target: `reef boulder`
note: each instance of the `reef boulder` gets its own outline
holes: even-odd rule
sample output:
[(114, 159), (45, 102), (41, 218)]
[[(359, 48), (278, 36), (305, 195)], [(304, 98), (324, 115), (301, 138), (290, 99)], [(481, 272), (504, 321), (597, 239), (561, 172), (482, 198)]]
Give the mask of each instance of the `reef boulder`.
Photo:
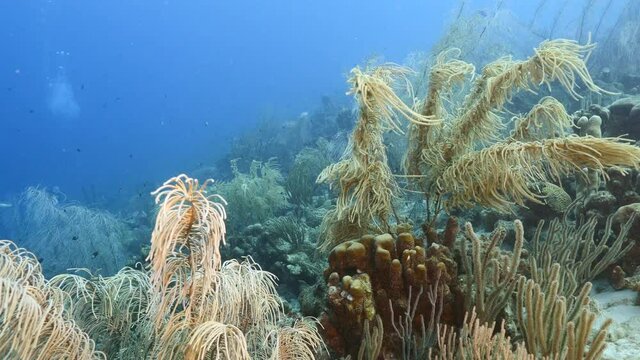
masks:
[(633, 139), (640, 140), (640, 96), (633, 96), (617, 100), (608, 107), (610, 112), (610, 118), (608, 122), (605, 122), (605, 131), (608, 136), (616, 136), (626, 134)]

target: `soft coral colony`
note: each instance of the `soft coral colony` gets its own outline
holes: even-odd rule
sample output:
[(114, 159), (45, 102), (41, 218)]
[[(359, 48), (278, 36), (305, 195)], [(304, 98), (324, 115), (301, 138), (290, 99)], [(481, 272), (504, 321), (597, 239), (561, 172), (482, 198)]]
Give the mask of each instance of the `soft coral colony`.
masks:
[(219, 195), (207, 195), (208, 180), (202, 184), (183, 174), (169, 180), (154, 193), (159, 207), (151, 242), (150, 265), (147, 271), (125, 268), (113, 277), (86, 277), (73, 274), (58, 275), (46, 282), (42, 277), (39, 265), (32, 255), (8, 242), (2, 243), (2, 298), (3, 302), (0, 352), (4, 358), (39, 359), (66, 358), (79, 359), (102, 358), (138, 359), (151, 358), (174, 359), (248, 359), (252, 357), (284, 359), (299, 356), (310, 358), (323, 346), (313, 319), (305, 318), (287, 322), (275, 286), (275, 276), (264, 271), (250, 258), (221, 262), (219, 248), (225, 237), (225, 217), (224, 200)]
[[(147, 266), (143, 270), (124, 268), (111, 278), (84, 274), (62, 274), (45, 281), (35, 256), (7, 241), (0, 243), (0, 354), (5, 358), (38, 359), (62, 358), (173, 359), (309, 359), (339, 356), (363, 359), (394, 358), (411, 359), (597, 359), (602, 356), (609, 320), (596, 327), (589, 294), (591, 280), (630, 249), (627, 239), (634, 217), (619, 226), (615, 240), (611, 217), (600, 233), (593, 218), (580, 224), (560, 219), (526, 237), (522, 221), (513, 222), (514, 246), (509, 252), (500, 246), (509, 234), (502, 226), (487, 235), (478, 235), (469, 222), (460, 227), (452, 216), (442, 231), (436, 230), (434, 218), (451, 209), (479, 205), (510, 213), (515, 206), (546, 201), (543, 190), (572, 173), (584, 183), (608, 176), (607, 170), (640, 167), (640, 149), (619, 138), (568, 135), (572, 120), (559, 100), (546, 96), (526, 114), (516, 118), (510, 135), (502, 137), (503, 125), (500, 113), (518, 90), (533, 92), (539, 87), (557, 84), (575, 98), (579, 81), (591, 92), (602, 92), (589, 75), (584, 61), (594, 47), (566, 40), (543, 41), (530, 58), (519, 62), (506, 57), (484, 66), (465, 98), (453, 106), (452, 91), (475, 74), (475, 67), (457, 58), (459, 51), (455, 49), (441, 53), (432, 65), (426, 98), (414, 103), (408, 69), (393, 64), (353, 69), (349, 82), (360, 113), (344, 158), (323, 170), (317, 181), (330, 183), (338, 193), (335, 206), (322, 220), (319, 248), (328, 254), (328, 268), (324, 271), (326, 309), (320, 318), (288, 318), (276, 290), (276, 278), (251, 259), (221, 261), (220, 247), (225, 243), (226, 200), (210, 193), (211, 180), (201, 183), (183, 174), (171, 179), (154, 192), (158, 209)], [(408, 191), (424, 197), (427, 204), (421, 236), (415, 235), (412, 226), (404, 223), (396, 205), (403, 189), (397, 179), (401, 177)], [(408, 120), (408, 145), (404, 160), (405, 175), (394, 174), (390, 167), (384, 138), (385, 132), (405, 132), (401, 119)], [(411, 100), (408, 105), (398, 91), (400, 85)]]

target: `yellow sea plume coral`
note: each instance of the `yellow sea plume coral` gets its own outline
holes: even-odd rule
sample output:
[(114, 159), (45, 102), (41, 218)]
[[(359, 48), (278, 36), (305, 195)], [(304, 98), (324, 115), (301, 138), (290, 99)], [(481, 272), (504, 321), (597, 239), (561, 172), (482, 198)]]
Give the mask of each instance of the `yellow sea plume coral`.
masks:
[(526, 199), (539, 202), (540, 195), (528, 186), (533, 183), (559, 181), (560, 177), (569, 173), (576, 172), (584, 174), (583, 169), (593, 169), (606, 177), (606, 168), (625, 167), (638, 168), (640, 164), (640, 148), (629, 144), (622, 139), (616, 138), (601, 138), (572, 136), (529, 142), (501, 142), (479, 151), (467, 154), (446, 169), (437, 182), (438, 192), (450, 194), (447, 200), (448, 207), (469, 206), (476, 204), (488, 206), (503, 211), (509, 211), (513, 204), (523, 205)]
[(590, 91), (600, 93), (608, 93), (595, 84), (587, 68), (585, 61), (590, 55), (595, 48), (596, 44), (588, 42), (584, 46), (575, 41), (564, 39), (557, 39), (543, 41), (535, 50), (535, 56), (531, 58), (531, 64), (528, 68), (531, 74), (532, 80), (539, 85), (545, 84), (549, 85), (551, 82), (558, 81), (568, 93), (576, 99), (582, 97), (574, 90), (578, 87), (576, 80), (579, 78), (582, 82)]
[[(354, 94), (359, 105), (360, 115), (350, 141), (350, 145), (342, 160), (325, 168), (318, 177), (317, 182), (325, 182), (339, 186), (339, 194), (334, 215), (335, 222), (325, 225), (325, 234), (334, 233), (331, 228), (338, 226), (340, 222), (356, 223), (365, 228), (374, 220), (386, 225), (387, 219), (392, 210), (392, 201), (397, 191), (397, 185), (388, 164), (382, 136), (386, 130), (402, 131), (396, 117), (396, 112), (413, 123), (425, 125), (438, 123), (440, 121), (418, 113), (403, 102), (393, 91), (394, 84), (401, 82), (408, 86), (406, 77), (407, 69), (394, 65), (384, 65), (364, 70), (356, 67), (351, 73), (349, 94)], [(324, 235), (324, 240), (329, 242), (320, 247), (330, 249), (334, 240)]]
[(235, 326), (221, 323), (214, 321), (207, 321), (197, 326), (194, 331), (189, 341), (184, 360), (225, 359), (247, 360), (251, 358), (247, 349), (247, 345), (245, 337), (242, 331)]
[(188, 291), (188, 297), (192, 300), (187, 308), (189, 314), (196, 298), (196, 292), (207, 293), (215, 279), (215, 272), (220, 268), (221, 262), (219, 247), (225, 238), (225, 218), (224, 199), (218, 195), (207, 195), (206, 190), (212, 180), (207, 180), (201, 186), (198, 181), (181, 174), (167, 181), (153, 193), (155, 200), (160, 206), (152, 235), (150, 252), (147, 260), (151, 261), (151, 282), (161, 295), (160, 317), (167, 308), (176, 309), (173, 303), (183, 296), (181, 288), (175, 284), (183, 285)]
[[(578, 78), (590, 91), (603, 92), (593, 81), (586, 67), (585, 60), (594, 48), (594, 44), (581, 45), (573, 41), (560, 39), (544, 41), (535, 50), (535, 54), (525, 61), (515, 61), (509, 58), (502, 58), (486, 66), (481, 77), (477, 79), (473, 91), (466, 101), (460, 116), (453, 124), (448, 135), (443, 137), (438, 149), (445, 161), (450, 161), (473, 149), (476, 142), (496, 141), (497, 131), (503, 127), (500, 118), (495, 112), (500, 111), (516, 90), (532, 91), (536, 87), (558, 81), (565, 90), (575, 98), (580, 97), (576, 91)], [(441, 159), (432, 156), (432, 152), (427, 151), (423, 154), (425, 161), (437, 162)]]
[(376, 113), (375, 118), (381, 122), (381, 125), (387, 125), (392, 129), (402, 133), (402, 130), (396, 118), (396, 113), (400, 114), (412, 123), (429, 125), (440, 123), (442, 120), (420, 114), (403, 102), (393, 90), (394, 85), (399, 82), (404, 83), (406, 89), (411, 96), (413, 95), (413, 90), (409, 81), (406, 76), (411, 70), (407, 68), (393, 64), (386, 64), (379, 66), (363, 70), (357, 67), (351, 70), (351, 76), (348, 81), (351, 87), (347, 95), (354, 95), (360, 104), (361, 110), (365, 109), (368, 111)]
[[(445, 115), (445, 110), (442, 103), (445, 96), (450, 93), (453, 87), (464, 82), (465, 78), (474, 72), (475, 68), (473, 65), (460, 60), (457, 57), (461, 54), (459, 49), (454, 48), (442, 52), (437, 56), (434, 64), (431, 69), (429, 79), (430, 83), (427, 96), (422, 106), (421, 114), (439, 119), (443, 119)], [(407, 175), (420, 175), (420, 170), (422, 149), (428, 148), (430, 144), (435, 138), (435, 133), (437, 134), (441, 128), (442, 122), (428, 126), (418, 123), (411, 123), (409, 126), (409, 147), (405, 156), (404, 163), (405, 171)]]
[(552, 97), (548, 96), (543, 98), (525, 116), (515, 117), (515, 127), (509, 140), (522, 141), (540, 140), (545, 138), (565, 135), (567, 129), (573, 125), (571, 116), (567, 113), (565, 108), (559, 101)]
[(68, 318), (64, 306), (65, 297), (62, 291), (48, 284), (42, 275), (38, 262), (33, 254), (16, 247), (11, 241), (1, 240), (0, 245), (0, 305), (0, 358), (5, 359), (77, 359), (84, 360), (105, 358), (103, 353), (95, 351), (95, 342), (72, 321)]
[(297, 321), (291, 326), (285, 326), (271, 332), (268, 339), (271, 344), (272, 352), (269, 359), (276, 360), (314, 360), (316, 352), (324, 346), (323, 340), (314, 323), (315, 319), (304, 318)]

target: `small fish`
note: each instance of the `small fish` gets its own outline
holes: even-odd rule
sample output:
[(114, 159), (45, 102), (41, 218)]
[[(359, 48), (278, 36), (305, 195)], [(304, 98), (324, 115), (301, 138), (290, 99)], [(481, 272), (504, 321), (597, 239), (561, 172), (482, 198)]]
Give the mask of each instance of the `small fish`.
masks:
[(94, 252), (90, 255), (92, 255), (92, 259), (97, 257), (99, 254), (99, 252), (97, 251)]
[(79, 237), (76, 235), (75, 234), (72, 238), (72, 240), (75, 240), (73, 241), (78, 240)]
[(81, 149), (80, 148), (76, 148), (76, 152), (80, 153), (81, 151)]
[(131, 154), (129, 154), (129, 158), (132, 159), (133, 157), (133, 155)]
[(4, 203), (0, 202), (0, 208), (8, 208), (12, 207), (12, 204), (8, 203)]
[(41, 257), (37, 259), (38, 262), (42, 264), (44, 260), (44, 259), (45, 258)]

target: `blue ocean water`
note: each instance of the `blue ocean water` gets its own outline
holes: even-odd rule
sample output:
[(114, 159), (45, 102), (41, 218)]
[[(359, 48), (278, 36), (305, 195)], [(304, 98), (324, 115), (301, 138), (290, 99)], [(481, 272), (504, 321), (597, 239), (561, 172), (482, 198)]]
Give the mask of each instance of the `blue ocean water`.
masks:
[(346, 89), (344, 81), (350, 68), (370, 56), (383, 55), (386, 60), (400, 62), (409, 51), (430, 47), (437, 39), (452, 8), (449, 4), (428, 2), (346, 2), (279, 1), (275, 2), (153, 1), (80, 2), (62, 1), (1, 2), (0, 7), (0, 39), (3, 49), (0, 59), (0, 167), (2, 171), (0, 199), (34, 185), (57, 187), (71, 199), (81, 199), (83, 191), (92, 191), (109, 207), (140, 191), (148, 192), (144, 184), (157, 184), (164, 179), (203, 163), (212, 162), (227, 148), (232, 138), (267, 114), (277, 114), (279, 118), (293, 118), (316, 105), (322, 95), (341, 95)]
[[(83, 188), (108, 199), (107, 205), (143, 190), (144, 185), (214, 160), (227, 148), (231, 138), (267, 115), (286, 119), (311, 109), (322, 95), (341, 96), (346, 87), (344, 81), (350, 68), (372, 56), (381, 56), (388, 61), (401, 62), (408, 53), (417, 50), (427, 51), (443, 33), (445, 24), (461, 9), (505, 7), (527, 18), (537, 10), (538, 2), (470, 1), (450, 2), (420, 1), (389, 2), (385, 1), (275, 1), (117, 1), (113, 2), (57, 0), (37, 1), (8, 1), (0, 3), (0, 38), (3, 50), (0, 59), (0, 168), (2, 172), (0, 198), (9, 196), (31, 185), (55, 186), (72, 198), (80, 198)], [(553, 15), (554, 9), (571, 5), (545, 2), (544, 12)]]

